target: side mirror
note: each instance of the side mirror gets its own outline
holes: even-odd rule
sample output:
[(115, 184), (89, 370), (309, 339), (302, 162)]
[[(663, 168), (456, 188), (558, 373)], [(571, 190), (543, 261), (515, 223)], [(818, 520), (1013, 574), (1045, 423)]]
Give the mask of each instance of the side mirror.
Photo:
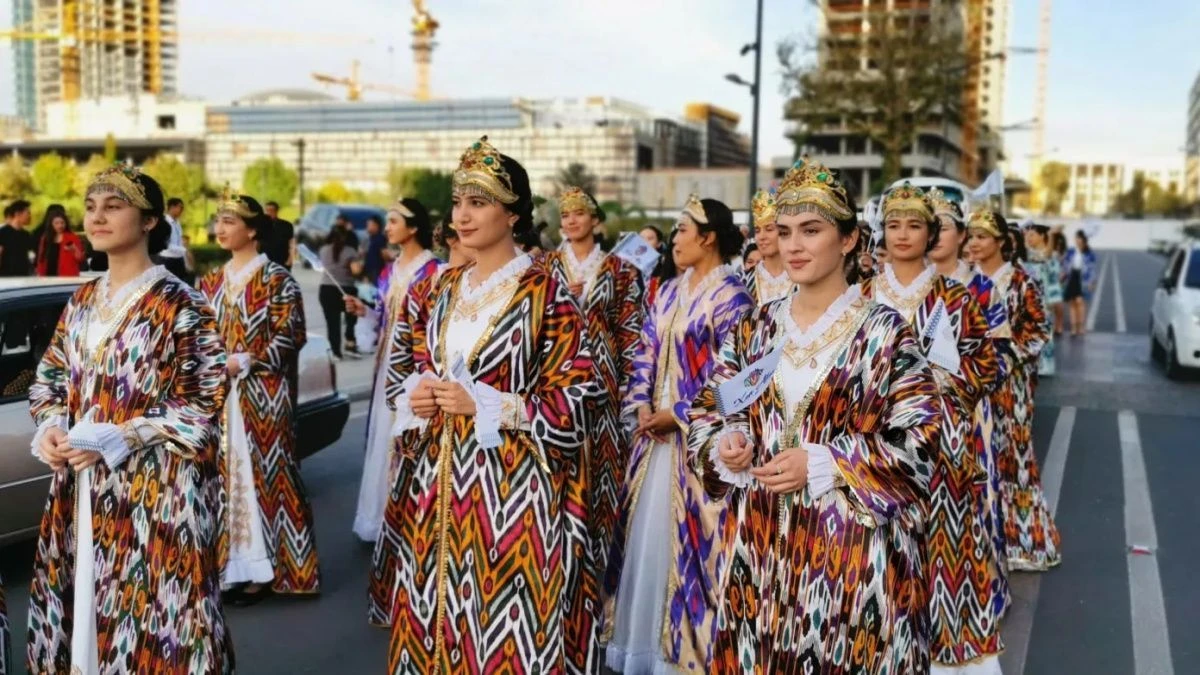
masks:
[(1173, 284), (1171, 279), (1167, 277), (1159, 279), (1158, 286), (1163, 289), (1168, 293), (1172, 292), (1174, 284)]

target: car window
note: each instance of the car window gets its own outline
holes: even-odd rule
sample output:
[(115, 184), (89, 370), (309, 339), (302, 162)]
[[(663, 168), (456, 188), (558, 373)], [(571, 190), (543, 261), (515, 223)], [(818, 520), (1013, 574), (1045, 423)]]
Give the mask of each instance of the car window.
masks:
[(48, 298), (36, 305), (0, 310), (0, 401), (22, 400), (28, 398), (28, 390), (33, 381), (35, 370), (50, 342), (67, 301), (66, 297)]
[(1186, 275), (1184, 279), (1184, 287), (1194, 289), (1200, 289), (1200, 247), (1192, 249), (1188, 264)]
[(1162, 277), (1167, 284), (1169, 288), (1175, 288), (1180, 275), (1185, 251), (1183, 248), (1177, 248), (1173, 254), (1164, 270)]

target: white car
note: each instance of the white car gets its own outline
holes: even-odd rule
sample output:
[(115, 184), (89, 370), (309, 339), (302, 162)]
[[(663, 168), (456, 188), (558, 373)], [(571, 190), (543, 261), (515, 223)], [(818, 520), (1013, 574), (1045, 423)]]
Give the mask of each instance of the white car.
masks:
[(1178, 245), (1171, 254), (1155, 292), (1152, 309), (1150, 325), (1152, 358), (1165, 362), (1166, 373), (1169, 378), (1176, 379), (1184, 375), (1186, 370), (1200, 368), (1200, 241), (1190, 240)]

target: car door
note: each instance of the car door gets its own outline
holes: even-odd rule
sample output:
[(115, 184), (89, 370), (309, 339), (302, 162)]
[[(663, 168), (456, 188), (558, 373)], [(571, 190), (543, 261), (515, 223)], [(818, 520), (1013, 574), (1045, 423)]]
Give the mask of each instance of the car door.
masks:
[(1178, 279), (1178, 270), (1182, 269), (1183, 258), (1186, 248), (1180, 245), (1171, 255), (1156, 288), (1152, 308), (1152, 328), (1154, 336), (1160, 343), (1165, 345), (1167, 328), (1170, 322), (1170, 304), (1174, 287)]
[(29, 414), (28, 392), (38, 363), (49, 344), (73, 287), (60, 287), (52, 289), (30, 289), (17, 296), (8, 296), (0, 302), (0, 543), (31, 536), (39, 525), (46, 501), (51, 474), (47, 466), (31, 454), (31, 443), (35, 429)]

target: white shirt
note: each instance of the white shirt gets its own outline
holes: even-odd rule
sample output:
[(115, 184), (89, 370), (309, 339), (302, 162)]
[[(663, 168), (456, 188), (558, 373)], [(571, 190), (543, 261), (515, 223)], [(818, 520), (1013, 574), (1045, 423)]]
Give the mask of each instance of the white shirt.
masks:
[(168, 242), (168, 247), (159, 254), (162, 258), (183, 258), (186, 252), (183, 242), (183, 238), (182, 228), (179, 222), (169, 214), (164, 217), (171, 228), (171, 235)]

